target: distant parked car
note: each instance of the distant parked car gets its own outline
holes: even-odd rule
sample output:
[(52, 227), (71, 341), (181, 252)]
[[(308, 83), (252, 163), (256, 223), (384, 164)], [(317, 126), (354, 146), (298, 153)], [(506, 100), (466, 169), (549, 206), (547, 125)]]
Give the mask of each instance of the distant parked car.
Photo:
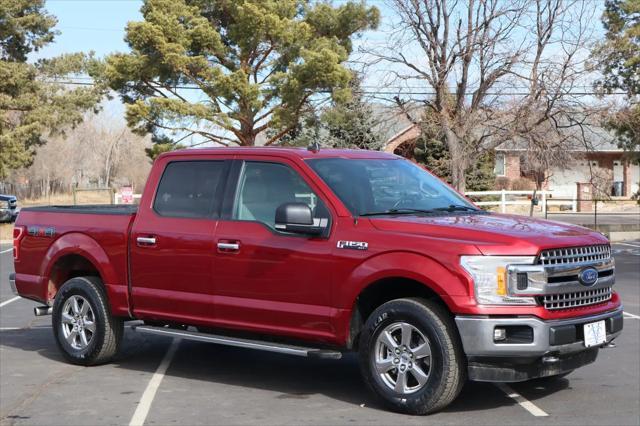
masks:
[(16, 220), (18, 213), (17, 202), (17, 198), (12, 195), (6, 195), (0, 194), (0, 223), (6, 223), (4, 222), (12, 223)]

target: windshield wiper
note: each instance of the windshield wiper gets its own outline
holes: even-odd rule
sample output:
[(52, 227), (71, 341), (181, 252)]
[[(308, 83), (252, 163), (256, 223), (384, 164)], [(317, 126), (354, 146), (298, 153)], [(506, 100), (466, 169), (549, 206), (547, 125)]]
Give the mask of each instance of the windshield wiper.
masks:
[(451, 205), (447, 207), (442, 207), (430, 209), (414, 209), (410, 208), (394, 209), (390, 209), (385, 211), (375, 212), (368, 212), (360, 214), (359, 216), (366, 216), (389, 215), (399, 215), (422, 214), (432, 214), (442, 212), (467, 211), (478, 212), (482, 212), (482, 210), (475, 208), (463, 205)]
[(435, 208), (431, 210), (438, 211), (445, 211), (449, 212), (458, 211), (479, 211), (479, 209), (463, 205), (451, 205), (447, 207), (445, 207)]
[(365, 216), (388, 215), (392, 215), (413, 214), (419, 213), (424, 214), (433, 214), (435, 211), (432, 209), (427, 210), (423, 209), (415, 209), (403, 208), (401, 209), (390, 209), (385, 211), (375, 212), (368, 212), (359, 214), (359, 216)]

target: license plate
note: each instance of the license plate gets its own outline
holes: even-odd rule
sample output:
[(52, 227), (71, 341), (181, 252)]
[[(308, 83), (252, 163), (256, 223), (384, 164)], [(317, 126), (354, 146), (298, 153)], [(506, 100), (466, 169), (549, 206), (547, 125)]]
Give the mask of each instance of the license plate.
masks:
[(586, 347), (598, 346), (606, 342), (606, 331), (605, 320), (592, 323), (584, 324), (584, 342)]

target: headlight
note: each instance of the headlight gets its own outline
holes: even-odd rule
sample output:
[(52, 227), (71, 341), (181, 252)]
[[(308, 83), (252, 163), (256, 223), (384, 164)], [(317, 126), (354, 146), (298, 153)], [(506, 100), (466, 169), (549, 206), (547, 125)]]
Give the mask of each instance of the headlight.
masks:
[(461, 265), (472, 277), (474, 282), (476, 299), (479, 304), (496, 305), (536, 305), (535, 299), (531, 297), (520, 297), (510, 296), (508, 290), (508, 278), (507, 271), (509, 265), (531, 265), (535, 262), (535, 257), (517, 256), (506, 257), (498, 256), (461, 256)]

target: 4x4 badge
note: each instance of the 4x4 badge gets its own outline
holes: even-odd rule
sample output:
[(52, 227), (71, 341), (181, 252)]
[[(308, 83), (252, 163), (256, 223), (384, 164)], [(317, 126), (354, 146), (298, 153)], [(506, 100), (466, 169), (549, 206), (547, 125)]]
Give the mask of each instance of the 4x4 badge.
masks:
[(342, 249), (363, 250), (367, 250), (368, 248), (368, 243), (366, 242), (350, 241), (338, 241), (337, 244), (337, 248)]

